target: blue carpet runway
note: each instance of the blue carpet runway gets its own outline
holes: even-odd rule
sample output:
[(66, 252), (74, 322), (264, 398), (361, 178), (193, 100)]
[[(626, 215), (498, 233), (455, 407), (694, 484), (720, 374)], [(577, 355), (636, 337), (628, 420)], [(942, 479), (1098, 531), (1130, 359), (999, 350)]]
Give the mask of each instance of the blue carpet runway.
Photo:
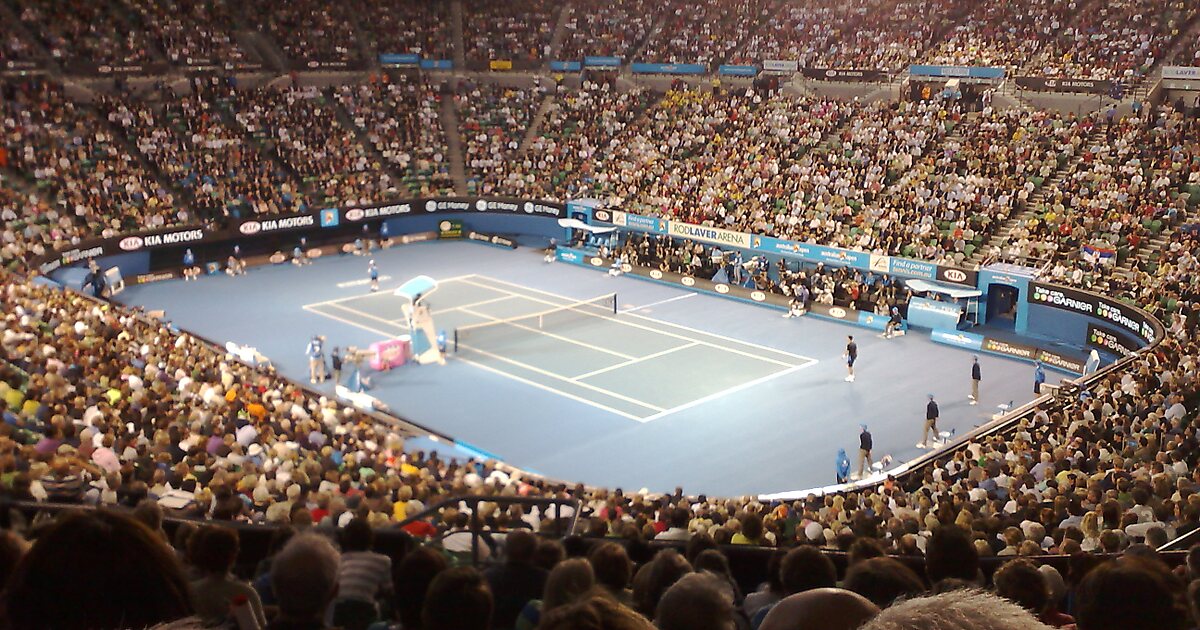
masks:
[[(364, 257), (322, 258), (304, 269), (286, 265), (256, 268), (244, 277), (208, 276), (194, 282), (173, 281), (130, 287), (118, 297), (125, 303), (164, 310), (171, 322), (214, 340), (255, 346), (290, 378), (307, 381), (306, 340), (316, 333), (328, 336), (327, 347), (362, 346), (407, 332), (392, 289), (415, 275), (430, 275), (444, 284), (429, 298), (439, 330), (485, 323), (497, 324), (467, 337), (445, 366), (410, 366), (373, 375), (374, 394), (399, 415), (448, 434), (516, 465), (555, 478), (629, 489), (669, 490), (681, 484), (690, 492), (727, 496), (804, 489), (832, 484), (836, 450), (856, 451), (859, 423), (868, 423), (875, 439), (875, 457), (889, 454), (901, 461), (917, 456), (927, 393), (935, 393), (941, 407), (941, 429), (963, 432), (987, 420), (1000, 403), (1031, 399), (1032, 365), (983, 355), (982, 404), (968, 406), (970, 352), (931, 343), (922, 333), (885, 341), (872, 331), (814, 318), (782, 319), (779, 311), (626, 277), (614, 278), (582, 267), (544, 263), (536, 252), (503, 250), (466, 242), (413, 244), (374, 253), (383, 281), (380, 293), (368, 293)], [(589, 306), (544, 318), (506, 321), (616, 292), (618, 315)], [(845, 335), (854, 334), (859, 346), (856, 383), (843, 382)]]

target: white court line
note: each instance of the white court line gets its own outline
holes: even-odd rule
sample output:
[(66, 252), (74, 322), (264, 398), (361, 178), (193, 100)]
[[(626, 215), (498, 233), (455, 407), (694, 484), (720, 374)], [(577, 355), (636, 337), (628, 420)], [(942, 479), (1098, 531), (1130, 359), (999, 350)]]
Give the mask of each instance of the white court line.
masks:
[(335, 308), (343, 310), (357, 315), (363, 317), (393, 326), (397, 326), (406, 330), (408, 330), (408, 326), (401, 326), (394, 321), (378, 317), (358, 310), (353, 308), (344, 306), (340, 304), (335, 303), (326, 305)]
[(610, 397), (628, 402), (651, 410), (660, 412), (665, 411), (663, 408), (602, 388), (585, 383), (571, 381), (568, 377), (533, 366), (460, 343), (458, 347), (467, 349), (473, 352), (535, 372), (554, 379), (570, 383), (576, 386), (591, 390)]
[(630, 366), (640, 362), (659, 357), (681, 350), (699, 345), (698, 343), (694, 342), (636, 358), (627, 361), (570, 378), (571, 381), (576, 381), (617, 369)]
[[(505, 295), (500, 297), (448, 308), (432, 311), (431, 314), (435, 316), (453, 312), (461, 309), (474, 307), (512, 299), (518, 296), (512, 295)], [(392, 321), (397, 322), (405, 321), (403, 317)]]
[[(629, 419), (642, 422), (641, 418), (635, 415), (615, 409), (592, 400), (575, 395), (544, 384), (509, 373), (463, 357), (459, 355), (455, 359), (485, 370), (526, 384)], [(304, 306), (303, 309), (382, 336), (386, 338), (394, 338), (394, 335), (366, 326), (360, 323)], [(624, 400), (652, 410), (662, 410), (657, 407), (585, 384), (577, 384), (583, 387), (607, 394), (615, 398)], [(530, 370), (565, 380), (561, 377), (514, 361), (507, 361)], [(501, 360), (507, 360), (502, 357), (496, 357), (480, 350), (471, 349), (472, 351)]]
[[(319, 306), (336, 303), (363, 298), (380, 297), (385, 295), (390, 296), (397, 287), (392, 288), (381, 288), (380, 292), (375, 292), (367, 294), (361, 294), (349, 296), (303, 305), (302, 308), (306, 308), (312, 306)], [(477, 277), (477, 274), (467, 274), (438, 280), (439, 285), (445, 283)]]
[(631, 307), (631, 308), (620, 311), (622, 313), (630, 313), (634, 311), (645, 309), (679, 300), (686, 299), (698, 295), (698, 293), (693, 293), (677, 296), (640, 306)]
[(347, 319), (325, 312), (316, 310), (308, 305), (304, 305), (302, 309), (312, 313), (338, 321), (382, 336), (386, 339), (391, 339), (395, 338), (395, 334), (386, 332), (367, 326), (355, 321)]
[(815, 365), (816, 360), (808, 363), (792, 367), (788, 369), (769, 374), (754, 380), (748, 381), (740, 384), (688, 402), (639, 420), (644, 424), (661, 418), (749, 388), (786, 375), (791, 374)]
[[(370, 284), (371, 280), (369, 278), (343, 282), (336, 284), (337, 288), (347, 288), (359, 286), (364, 286)], [(392, 280), (392, 276), (388, 275), (384, 275), (377, 279), (381, 282)]]
[[(774, 348), (751, 342), (745, 341), (679, 324), (669, 322), (638, 314), (630, 313), (630, 316), (665, 326), (676, 328), (750, 347), (758, 348), (774, 353), (788, 356), (807, 361), (816, 361), (817, 359)], [(476, 275), (476, 277), (543, 294), (562, 300), (573, 302), (578, 300), (566, 296), (506, 281), (500, 280), (487, 276)], [(479, 285), (477, 282), (472, 282), (468, 279), (463, 279), (466, 283)], [(657, 331), (667, 335), (673, 334), (665, 331)], [(721, 347), (714, 344), (705, 344), (715, 347)], [(621, 322), (627, 325), (635, 326), (627, 322)], [(792, 365), (786, 363), (779, 362), (783, 365)], [(495, 288), (482, 285), (486, 288)], [(536, 299), (526, 295), (531, 299)]]
[(461, 307), (458, 309), (465, 313), (476, 316), (490, 319), (491, 321), (482, 322), (483, 324), (494, 323), (511, 326), (539, 334), (593, 350), (622, 358), (628, 360), (633, 360), (637, 358), (633, 356), (611, 350), (598, 346), (567, 337), (548, 332), (543, 330), (492, 317), (466, 308)]
[[(794, 367), (796, 363), (782, 361), (729, 347), (674, 333), (658, 328), (654, 328), (626, 321), (619, 318), (615, 319), (580, 310), (578, 312), (631, 327), (653, 332), (657, 334), (689, 342), (693, 342), (727, 352), (746, 356), (764, 362), (776, 364), (787, 368)], [(551, 306), (569, 306), (514, 292), (510, 292), (519, 297)], [(781, 354), (792, 356), (804, 361), (816, 361), (814, 359), (751, 344), (744, 344)], [(628, 317), (637, 317), (669, 326), (675, 325), (630, 313)], [(499, 291), (505, 291), (469, 280), (463, 280), (463, 282)], [(570, 299), (565, 297), (542, 291), (533, 290), (560, 299)], [(711, 336), (738, 343), (743, 343), (733, 339), (716, 335)], [(688, 329), (693, 332), (701, 334), (711, 334), (693, 329)], [(510, 283), (504, 283), (514, 286), (521, 286)]]
[(640, 422), (641, 418), (635, 415), (612, 408), (587, 398), (581, 397), (535, 381), (521, 377), (463, 357), (459, 356), (454, 360), (463, 362), (473, 366), (517, 381), (564, 397), (623, 417)]

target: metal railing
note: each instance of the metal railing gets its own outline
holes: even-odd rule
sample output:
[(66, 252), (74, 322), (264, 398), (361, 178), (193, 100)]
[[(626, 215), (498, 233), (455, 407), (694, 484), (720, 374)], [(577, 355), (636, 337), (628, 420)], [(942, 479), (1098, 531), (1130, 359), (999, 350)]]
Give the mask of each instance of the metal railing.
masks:
[[(484, 525), (478, 516), (481, 503), (496, 503), (498, 511), (514, 505), (539, 507), (539, 514), (547, 514), (547, 508), (555, 509), (554, 528), (549, 532), (537, 532), (550, 534), (558, 538), (563, 538), (575, 533), (581, 502), (575, 498), (566, 499), (535, 497), (517, 497), (469, 495), (445, 499), (429, 507), (415, 515), (409, 515), (396, 526), (402, 528), (407, 525), (441, 513), (446, 508), (460, 509), (464, 505), (470, 513), (468, 528), (471, 536), (471, 545), (470, 558), (472, 565), (480, 565), (480, 545), (485, 543), (483, 539), (489, 536), (492, 530), (485, 529)], [(562, 506), (572, 508), (568, 517), (559, 516), (562, 510)]]

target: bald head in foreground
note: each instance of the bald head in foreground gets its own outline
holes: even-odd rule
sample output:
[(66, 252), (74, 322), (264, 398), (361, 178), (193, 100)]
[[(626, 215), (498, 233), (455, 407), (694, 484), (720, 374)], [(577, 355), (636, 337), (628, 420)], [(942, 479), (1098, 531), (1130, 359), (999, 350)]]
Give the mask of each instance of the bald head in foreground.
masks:
[(838, 588), (818, 588), (788, 596), (779, 602), (764, 619), (759, 630), (801, 630), (809, 628), (820, 628), (824, 630), (855, 630), (878, 613), (880, 609), (866, 598), (856, 593)]

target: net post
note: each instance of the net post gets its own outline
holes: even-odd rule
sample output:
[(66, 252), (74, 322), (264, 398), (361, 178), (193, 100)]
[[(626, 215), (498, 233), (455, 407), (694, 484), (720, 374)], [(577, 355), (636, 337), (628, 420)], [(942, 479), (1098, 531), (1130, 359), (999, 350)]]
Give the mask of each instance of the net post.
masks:
[(455, 328), (453, 334), (453, 349), (456, 354), (459, 350), (459, 332), (457, 328)]

